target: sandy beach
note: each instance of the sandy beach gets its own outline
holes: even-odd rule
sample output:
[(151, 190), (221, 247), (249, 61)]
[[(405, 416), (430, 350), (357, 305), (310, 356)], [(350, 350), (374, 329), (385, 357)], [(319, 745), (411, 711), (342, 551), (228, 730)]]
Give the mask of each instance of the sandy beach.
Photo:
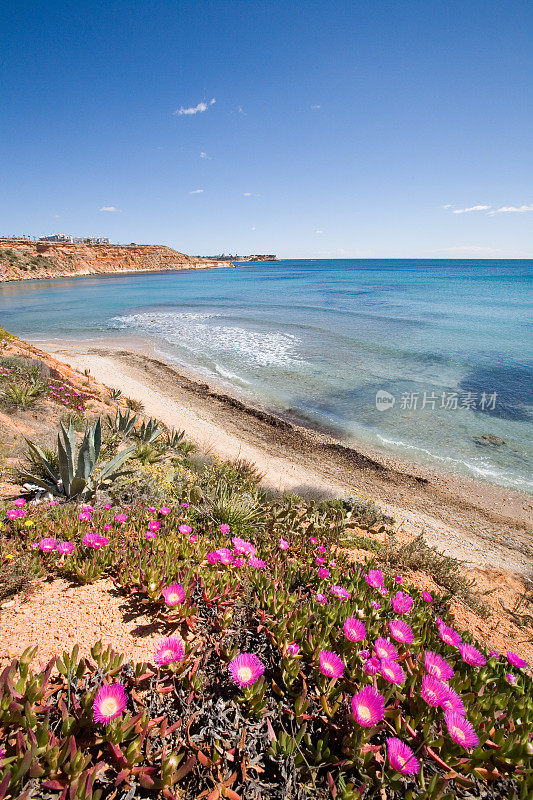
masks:
[(533, 554), (533, 499), (527, 494), (449, 474), (439, 473), (354, 446), (322, 432), (311, 430), (262, 408), (249, 405), (180, 371), (154, 354), (149, 344), (141, 341), (113, 342), (106, 341), (62, 342), (34, 342), (58, 360), (82, 371), (88, 368), (95, 379), (143, 402), (146, 414), (156, 416), (168, 425), (185, 430), (187, 437), (201, 449), (222, 458), (244, 458), (255, 463), (264, 476), (264, 484), (278, 489), (298, 492), (317, 491), (334, 496), (354, 495), (377, 503), (396, 520), (399, 535), (413, 536), (423, 532), (428, 543), (442, 551), (482, 570), (500, 570), (523, 577), (530, 574)]

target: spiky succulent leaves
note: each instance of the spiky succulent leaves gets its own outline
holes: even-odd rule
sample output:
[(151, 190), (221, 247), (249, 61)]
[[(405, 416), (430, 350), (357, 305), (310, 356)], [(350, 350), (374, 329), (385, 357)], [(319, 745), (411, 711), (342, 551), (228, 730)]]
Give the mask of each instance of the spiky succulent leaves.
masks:
[(163, 431), (159, 426), (157, 420), (150, 418), (146, 423), (144, 420), (138, 432), (138, 436), (141, 441), (146, 444), (150, 444), (162, 435)]
[(33, 461), (41, 464), (44, 470), (49, 476), (50, 480), (34, 475), (30, 472), (22, 471), (19, 474), (21, 479), (47, 490), (54, 494), (62, 494), (60, 487), (59, 488), (60, 476), (54, 470), (48, 461), (44, 453), (39, 446), (27, 439), (29, 453)]

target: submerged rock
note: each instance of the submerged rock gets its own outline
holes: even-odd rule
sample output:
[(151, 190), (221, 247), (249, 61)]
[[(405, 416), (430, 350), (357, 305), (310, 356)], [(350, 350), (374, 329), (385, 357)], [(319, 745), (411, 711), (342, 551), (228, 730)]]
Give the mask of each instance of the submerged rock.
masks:
[(491, 434), (482, 434), (481, 436), (473, 437), (475, 443), (481, 446), (488, 447), (499, 447), (505, 445), (505, 441), (501, 438), (495, 435)]

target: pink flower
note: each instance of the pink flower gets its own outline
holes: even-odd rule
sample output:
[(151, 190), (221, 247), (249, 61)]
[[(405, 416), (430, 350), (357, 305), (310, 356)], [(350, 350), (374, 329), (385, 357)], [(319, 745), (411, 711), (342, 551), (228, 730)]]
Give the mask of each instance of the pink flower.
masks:
[(323, 650), (319, 656), (319, 670), (326, 676), (333, 679), (337, 679), (344, 673), (344, 664), (340, 657), (334, 652)]
[(475, 666), (484, 666), (486, 663), (486, 659), (480, 651), (472, 645), (465, 643), (461, 643), (458, 648), (463, 660), (470, 665)]
[(333, 585), (330, 590), (330, 593), (336, 596), (341, 599), (350, 599), (350, 592), (342, 587), (341, 586)]
[(399, 590), (395, 596), (391, 598), (392, 605), (394, 612), (400, 614), (404, 614), (409, 613), (414, 602), (413, 598), (409, 595)]
[(198, 535), (194, 534), (192, 534), (189, 536), (189, 540), (191, 543), (195, 543), (198, 539)]
[(68, 555), (73, 552), (75, 548), (75, 544), (71, 542), (62, 542), (58, 544), (57, 549), (58, 552), (63, 555)]
[(234, 682), (242, 688), (252, 685), (264, 673), (265, 667), (258, 657), (254, 654), (250, 653), (241, 653), (232, 659), (228, 666), (231, 678)]
[(381, 603), (380, 603), (377, 601), (371, 601), (370, 605), (372, 605), (370, 606), (376, 610), (379, 610), (381, 607)]
[(384, 679), (391, 684), (400, 685), (404, 683), (406, 675), (400, 665), (394, 660), (385, 658), (381, 660), (381, 674)]
[(320, 566), (324, 565), (326, 561), (325, 558), (318, 556), (315, 559), (315, 561), (316, 565)]
[(149, 541), (150, 540), (154, 539), (156, 536), (157, 535), (155, 531), (149, 530), (145, 532), (145, 539)]
[(161, 522), (158, 520), (153, 520), (148, 523), (148, 530), (153, 531), (157, 531), (161, 529)]
[(222, 524), (219, 526), (219, 530), (221, 533), (226, 535), (230, 533), (230, 526), (226, 524)]
[(365, 660), (371, 657), (371, 651), (367, 649), (364, 649), (359, 651), (359, 657)]
[(309, 540), (311, 544), (316, 544), (318, 540), (317, 539), (316, 537), (312, 536), (311, 536)]
[(207, 553), (207, 560), (209, 564), (213, 565), (219, 562), (220, 560), (220, 554), (216, 551), (211, 551)]
[(442, 623), (438, 627), (439, 635), (442, 641), (452, 646), (458, 647), (462, 640), (460, 634), (452, 628)]
[(232, 551), (228, 548), (220, 548), (215, 551), (219, 556), (220, 562), (224, 565), (228, 565), (232, 564), (233, 560), (233, 555)]
[(401, 576), (395, 576), (394, 581), (398, 584), (402, 584), (403, 582), (403, 577)]
[(422, 679), (421, 691), (420, 694), (429, 706), (436, 707), (440, 706), (445, 699), (446, 695), (443, 687), (445, 684), (431, 675), (425, 675)]
[(358, 724), (364, 727), (370, 727), (378, 723), (384, 718), (385, 704), (385, 700), (378, 690), (371, 686), (367, 686), (352, 697), (351, 704), (353, 714)]
[(461, 715), (454, 711), (445, 711), (445, 720), (448, 731), (453, 740), (462, 747), (467, 750), (471, 750), (478, 746), (479, 739), (471, 723)]
[(506, 654), (508, 661), (513, 667), (522, 669), (527, 667), (527, 662), (519, 656), (511, 651), (507, 651)]
[(7, 511), (7, 517), (12, 520), (15, 519), (23, 518), (26, 516), (26, 512), (24, 509), (20, 508), (15, 508), (17, 509), (11, 509)]
[(82, 542), (84, 546), (90, 547), (97, 550), (109, 543), (109, 539), (101, 536), (96, 533), (88, 533), (83, 537)]
[(192, 527), (186, 524), (181, 524), (178, 529), (180, 534), (190, 534), (192, 531)]
[(171, 509), (167, 507), (164, 506), (159, 509), (159, 513), (164, 516), (168, 515), (170, 513)]
[(388, 659), (395, 660), (398, 658), (398, 651), (394, 644), (388, 640), (380, 636), (374, 643), (374, 649), (377, 656), (380, 660), (384, 659)]
[(91, 520), (91, 513), (89, 512), (80, 512), (78, 515), (78, 519), (85, 522)]
[(162, 638), (156, 646), (154, 658), (155, 663), (159, 665), (168, 665), (183, 660), (184, 656), (185, 656), (183, 642), (177, 637)]
[(444, 682), (442, 685), (443, 698), (440, 705), (446, 711), (453, 711), (462, 716), (464, 716), (466, 712), (464, 704), (459, 695)]
[(108, 523), (103, 526), (103, 530), (108, 531), (112, 530), (113, 528), (113, 526), (112, 525)]
[(298, 643), (292, 643), (288, 645), (287, 650), (290, 656), (295, 656), (299, 653), (300, 647)]
[(431, 603), (433, 599), (432, 595), (428, 592), (424, 590), (422, 593), (422, 597), (425, 602), (430, 603)]
[(330, 572), (326, 567), (322, 567), (318, 569), (318, 576), (321, 580), (324, 579), (328, 578), (330, 574)]
[(106, 725), (113, 719), (121, 715), (127, 706), (127, 696), (123, 686), (117, 682), (117, 684), (105, 685), (101, 687), (96, 695), (93, 705), (93, 711), (95, 720)]
[(318, 603), (323, 605), (327, 603), (327, 597), (322, 593), (316, 593), (315, 595), (315, 599)]
[(181, 505), (182, 508), (187, 508), (191, 505), (190, 504), (186, 502), (182, 502)]
[(392, 768), (398, 772), (405, 775), (415, 774), (419, 771), (420, 765), (411, 748), (405, 744), (400, 739), (393, 737), (387, 738), (387, 751), (389, 762)]
[(387, 596), (389, 592), (388, 593), (388, 589), (384, 586), (380, 586), (378, 589), (379, 593), (383, 596)]
[(320, 546), (317, 548), (319, 553), (324, 554), (327, 552), (327, 548), (324, 546)]
[(244, 566), (245, 562), (243, 558), (239, 556), (240, 557), (235, 558), (233, 565), (236, 568), (240, 568)]
[(50, 552), (54, 551), (57, 547), (57, 541), (52, 538), (42, 538), (39, 543), (39, 547), (42, 552)]
[(261, 569), (265, 568), (267, 566), (266, 561), (263, 560), (255, 556), (250, 556), (248, 560), (248, 565), (254, 568)]
[(104, 508), (106, 509), (104, 510), (109, 510), (113, 507), (112, 506), (111, 504), (105, 504)]
[(391, 620), (389, 623), (389, 629), (392, 637), (398, 642), (406, 644), (412, 644), (414, 640), (414, 635), (410, 626), (402, 620)]
[(424, 654), (424, 664), (425, 668), (430, 675), (441, 681), (448, 681), (453, 677), (454, 671), (450, 664), (442, 657), (438, 654), (427, 650)]
[(173, 584), (168, 587), (162, 590), (162, 593), (168, 606), (174, 606), (184, 602), (186, 598), (186, 594), (184, 589), (181, 584)]
[(285, 550), (289, 549), (290, 546), (288, 541), (280, 537), (278, 545), (280, 550)]
[(508, 683), (512, 685), (516, 685), (517, 681), (517, 679), (515, 675), (511, 673), (506, 673), (506, 679)]
[(18, 507), (22, 507), (26, 504), (26, 500), (23, 498), (18, 498), (14, 501), (14, 505)]
[(384, 578), (382, 570), (378, 570), (370, 569), (365, 579), (368, 585), (374, 588), (378, 588), (384, 584)]
[(83, 512), (87, 512), (91, 513), (94, 511), (94, 507), (91, 505), (85, 504), (83, 505), (82, 505), (81, 509)]
[(118, 523), (124, 523), (126, 522), (128, 518), (126, 514), (120, 513), (115, 516), (115, 521)]
[(246, 555), (255, 555), (256, 549), (252, 544), (246, 541), (239, 537), (233, 537), (232, 541), (236, 553)]
[(346, 638), (353, 642), (358, 642), (364, 640), (367, 634), (365, 624), (360, 620), (354, 617), (348, 617), (345, 621), (343, 627), (344, 634)]
[(375, 656), (366, 660), (363, 666), (363, 671), (368, 675), (372, 676), (378, 673), (380, 669), (380, 661)]
[(154, 513), (158, 510), (154, 507), (148, 507), (148, 512), (150, 513)]

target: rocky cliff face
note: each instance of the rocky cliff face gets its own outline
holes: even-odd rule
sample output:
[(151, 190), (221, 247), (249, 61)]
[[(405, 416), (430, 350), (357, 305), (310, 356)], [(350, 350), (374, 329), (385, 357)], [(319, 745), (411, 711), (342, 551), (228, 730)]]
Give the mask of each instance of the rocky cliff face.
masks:
[(151, 271), (163, 271), (220, 267), (227, 267), (229, 263), (188, 256), (163, 245), (112, 245), (64, 244), (49, 242), (31, 242), (21, 239), (0, 239), (0, 282), (17, 280), (40, 279), (83, 275)]

